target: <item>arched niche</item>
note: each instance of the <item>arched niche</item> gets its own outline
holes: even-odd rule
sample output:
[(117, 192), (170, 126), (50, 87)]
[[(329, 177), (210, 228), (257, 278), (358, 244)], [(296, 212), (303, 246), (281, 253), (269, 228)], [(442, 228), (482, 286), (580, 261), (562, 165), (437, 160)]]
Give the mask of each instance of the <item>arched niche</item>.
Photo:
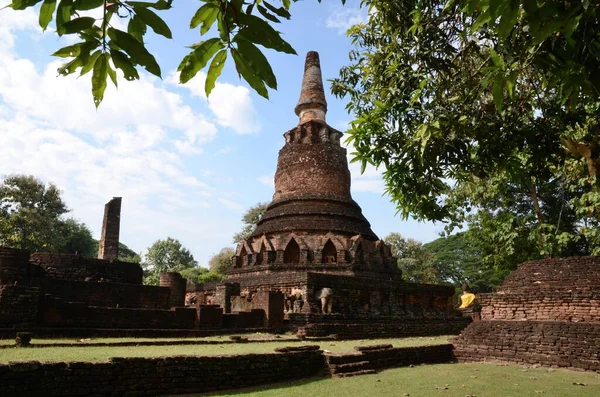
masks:
[(324, 246), (322, 250), (322, 257), (321, 262), (324, 263), (331, 263), (329, 264), (337, 263), (337, 250), (331, 239), (328, 239)]
[(284, 263), (298, 264), (300, 261), (300, 248), (298, 244), (294, 238), (292, 238), (287, 245), (284, 251)]
[(264, 242), (262, 242), (260, 247), (256, 262), (256, 265), (260, 265), (264, 263), (264, 258), (266, 250), (266, 248)]
[(236, 259), (236, 267), (241, 267), (243, 266), (247, 255), (247, 251), (245, 246), (242, 246), (242, 247), (239, 254)]
[(365, 262), (365, 254), (362, 241), (361, 243), (360, 241), (355, 252), (355, 260), (354, 258), (355, 263), (357, 263), (361, 264)]

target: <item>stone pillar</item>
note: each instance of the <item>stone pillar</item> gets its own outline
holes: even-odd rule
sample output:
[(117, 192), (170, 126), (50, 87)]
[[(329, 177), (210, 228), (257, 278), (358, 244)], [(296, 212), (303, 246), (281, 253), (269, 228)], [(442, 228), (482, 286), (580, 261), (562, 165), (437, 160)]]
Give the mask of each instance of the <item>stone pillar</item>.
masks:
[(224, 311), (224, 313), (231, 313), (231, 300), (232, 296), (239, 295), (239, 285), (230, 283), (224, 283), (226, 284), (218, 285), (216, 287), (214, 303), (220, 306)]
[(122, 197), (115, 197), (105, 205), (105, 209), (102, 228), (102, 232), (99, 244), (98, 258), (108, 260), (118, 260), (119, 246), (120, 218)]
[(175, 272), (165, 272), (160, 274), (160, 286), (170, 288), (169, 302), (168, 300), (169, 307), (181, 307), (185, 306), (186, 287), (187, 281), (186, 279), (182, 277), (179, 273)]

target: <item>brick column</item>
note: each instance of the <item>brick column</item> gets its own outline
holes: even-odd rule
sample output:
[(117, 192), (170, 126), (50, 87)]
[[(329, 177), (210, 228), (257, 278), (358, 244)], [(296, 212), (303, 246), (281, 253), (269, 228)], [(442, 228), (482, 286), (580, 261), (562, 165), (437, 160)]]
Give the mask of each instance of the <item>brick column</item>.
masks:
[(118, 260), (119, 246), (120, 218), (122, 197), (115, 197), (105, 205), (105, 209), (102, 228), (102, 232), (99, 244), (98, 258), (108, 260)]
[(187, 280), (180, 275), (179, 273), (175, 272), (165, 272), (160, 274), (160, 286), (170, 288), (169, 303), (169, 307), (181, 307), (185, 306), (185, 302), (186, 288)]

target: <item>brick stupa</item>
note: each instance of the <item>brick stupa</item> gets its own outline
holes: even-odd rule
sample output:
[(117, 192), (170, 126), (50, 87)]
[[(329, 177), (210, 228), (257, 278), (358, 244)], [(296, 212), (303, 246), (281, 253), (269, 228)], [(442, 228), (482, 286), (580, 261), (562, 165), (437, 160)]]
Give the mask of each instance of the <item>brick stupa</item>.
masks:
[[(432, 317), (448, 315), (451, 311), (452, 287), (413, 284), (401, 281), (402, 275), (388, 246), (373, 232), (360, 207), (351, 197), (351, 180), (345, 148), (340, 145), (342, 133), (326, 123), (327, 104), (324, 92), (318, 52), (308, 52), (306, 59), (300, 97), (295, 109), (299, 124), (283, 134), (286, 142), (279, 153), (273, 199), (255, 230), (249, 238), (238, 245), (225, 285), (231, 286), (227, 292), (218, 293), (217, 302), (228, 309), (229, 296), (240, 294), (231, 301), (231, 311), (250, 307), (246, 302), (258, 291), (280, 291), (284, 295), (286, 311), (292, 323), (304, 314), (314, 320), (322, 310), (319, 300), (319, 293), (324, 287), (334, 290), (333, 313), (345, 321), (356, 322), (357, 318), (371, 319), (386, 316), (423, 317), (425, 312)], [(438, 324), (448, 333), (448, 322)]]

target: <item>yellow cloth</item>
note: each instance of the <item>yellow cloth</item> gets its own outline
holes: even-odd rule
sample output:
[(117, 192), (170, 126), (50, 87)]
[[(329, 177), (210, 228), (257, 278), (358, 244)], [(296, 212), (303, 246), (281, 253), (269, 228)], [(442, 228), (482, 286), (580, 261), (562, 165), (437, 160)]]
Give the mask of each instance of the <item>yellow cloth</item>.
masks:
[(461, 301), (461, 306), (460, 304), (459, 309), (464, 309), (469, 307), (472, 306), (476, 298), (475, 294), (470, 293), (466, 292), (460, 297)]

